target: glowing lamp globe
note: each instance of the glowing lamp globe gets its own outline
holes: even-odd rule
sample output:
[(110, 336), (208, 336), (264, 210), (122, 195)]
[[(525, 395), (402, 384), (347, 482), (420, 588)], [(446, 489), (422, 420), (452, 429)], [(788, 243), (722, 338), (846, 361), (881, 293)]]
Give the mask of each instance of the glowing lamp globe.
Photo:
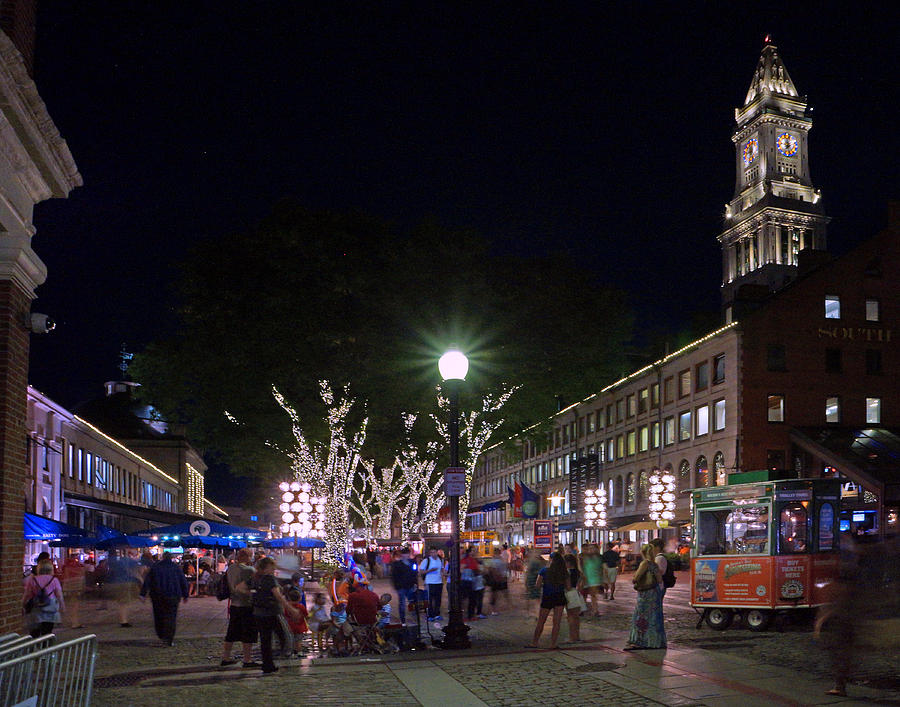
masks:
[(283, 492), (289, 491), (290, 487), (289, 483), (287, 482), (281, 482), (279, 485), (279, 489)]
[(464, 380), (468, 370), (468, 361), (465, 355), (461, 352), (457, 350), (450, 350), (441, 356), (438, 363), (440, 373), (443, 380)]
[(290, 492), (285, 492), (282, 496), (282, 500), (285, 502), (290, 503), (294, 498), (293, 494)]

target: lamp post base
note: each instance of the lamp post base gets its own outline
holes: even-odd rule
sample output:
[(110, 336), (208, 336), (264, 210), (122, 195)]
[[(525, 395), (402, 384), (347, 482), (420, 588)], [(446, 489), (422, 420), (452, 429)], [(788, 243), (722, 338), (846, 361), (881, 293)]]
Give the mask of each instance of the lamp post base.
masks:
[(441, 630), (444, 634), (444, 639), (438, 643), (440, 648), (449, 650), (454, 649), (467, 649), (472, 646), (468, 638), (469, 627), (464, 623), (460, 612), (459, 617), (450, 616), (450, 622)]

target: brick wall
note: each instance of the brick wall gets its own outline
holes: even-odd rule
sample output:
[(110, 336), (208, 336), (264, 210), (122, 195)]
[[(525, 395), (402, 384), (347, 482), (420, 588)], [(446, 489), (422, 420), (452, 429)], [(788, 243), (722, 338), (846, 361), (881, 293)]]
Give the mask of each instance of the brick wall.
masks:
[(24, 486), (26, 471), (26, 410), (28, 371), (29, 334), (22, 323), (23, 314), (30, 311), (30, 296), (14, 283), (0, 280), (0, 633), (22, 630), (22, 589)]

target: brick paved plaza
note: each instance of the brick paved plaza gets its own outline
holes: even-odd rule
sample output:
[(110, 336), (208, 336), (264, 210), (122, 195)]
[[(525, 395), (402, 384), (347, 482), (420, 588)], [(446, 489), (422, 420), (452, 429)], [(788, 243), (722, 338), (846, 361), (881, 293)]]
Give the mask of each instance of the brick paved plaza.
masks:
[[(865, 655), (846, 698), (828, 697), (827, 663), (807, 623), (786, 626), (784, 632), (753, 633), (737, 627), (718, 633), (706, 627), (696, 630), (697, 615), (687, 606), (687, 588), (682, 578), (665, 598), (669, 649), (628, 653), (624, 649), (634, 597), (627, 575), (619, 584), (617, 600), (603, 604), (604, 616), (582, 622), (582, 644), (566, 644), (567, 626), (561, 629), (559, 651), (526, 649), (534, 623), (520, 607), (471, 624), (472, 650), (455, 652), (432, 649), (392, 655), (349, 658), (311, 657), (280, 661), (280, 672), (268, 676), (236, 666), (219, 668), (226, 605), (210, 597), (192, 599), (181, 608), (175, 647), (165, 647), (154, 637), (149, 604), (134, 603), (130, 618), (132, 628), (120, 628), (111, 602), (104, 611), (97, 602), (89, 602), (81, 614), (86, 630), (59, 629), (60, 639), (93, 631), (100, 639), (93, 705), (147, 705), (246, 704), (438, 705), (637, 705), (900, 704), (900, 682), (896, 677), (896, 655)], [(513, 583), (512, 593), (518, 605), (521, 583)], [(386, 582), (378, 581), (375, 591), (391, 591)], [(548, 624), (541, 642), (546, 646), (550, 628)]]

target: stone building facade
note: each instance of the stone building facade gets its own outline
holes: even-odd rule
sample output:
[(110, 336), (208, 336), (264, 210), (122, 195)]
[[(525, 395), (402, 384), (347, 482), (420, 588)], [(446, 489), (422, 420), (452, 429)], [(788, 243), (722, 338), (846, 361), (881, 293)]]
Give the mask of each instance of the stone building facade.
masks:
[(26, 435), (26, 397), (30, 327), (28, 323), (36, 288), (46, 280), (46, 267), (31, 247), (31, 239), (35, 232), (32, 216), (35, 205), (49, 198), (64, 197), (83, 182), (65, 141), (61, 138), (40, 97), (18, 49), (4, 32), (0, 31), (0, 632), (19, 630), (21, 622), (21, 565), (23, 553), (23, 490), (27, 471), (24, 440)]

